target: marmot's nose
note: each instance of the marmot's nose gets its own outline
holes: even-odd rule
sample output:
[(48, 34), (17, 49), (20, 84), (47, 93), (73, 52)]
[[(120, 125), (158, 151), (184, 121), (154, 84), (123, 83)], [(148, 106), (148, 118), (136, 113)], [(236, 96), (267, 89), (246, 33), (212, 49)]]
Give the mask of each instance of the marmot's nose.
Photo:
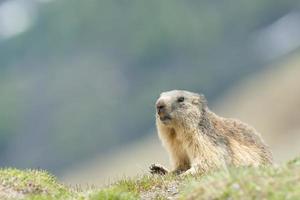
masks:
[(166, 104), (165, 105), (164, 101), (160, 100), (156, 103), (156, 106), (158, 114), (160, 114), (164, 112), (165, 112)]

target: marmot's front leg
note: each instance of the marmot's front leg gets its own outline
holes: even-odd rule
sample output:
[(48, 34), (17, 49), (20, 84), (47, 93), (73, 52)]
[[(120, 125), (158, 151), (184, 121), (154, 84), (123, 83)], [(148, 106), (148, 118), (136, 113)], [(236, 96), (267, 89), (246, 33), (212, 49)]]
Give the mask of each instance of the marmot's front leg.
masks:
[(169, 170), (162, 166), (163, 165), (157, 164), (153, 164), (148, 168), (150, 169), (150, 173), (152, 174), (165, 175), (169, 173)]
[(173, 151), (171, 151), (171, 154), (174, 167), (175, 166), (173, 170), (169, 170), (163, 166), (159, 164), (152, 164), (150, 167), (150, 173), (153, 174), (165, 175), (169, 173), (175, 175), (179, 175), (190, 169), (190, 163), (188, 157), (185, 152), (177, 147), (175, 148), (178, 148), (174, 150), (175, 146), (173, 146)]

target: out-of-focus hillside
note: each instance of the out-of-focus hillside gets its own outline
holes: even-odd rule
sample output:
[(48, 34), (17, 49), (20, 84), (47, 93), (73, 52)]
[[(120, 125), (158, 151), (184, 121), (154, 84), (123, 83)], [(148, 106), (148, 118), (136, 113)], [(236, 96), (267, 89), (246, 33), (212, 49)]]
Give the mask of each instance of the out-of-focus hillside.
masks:
[[(297, 54), (292, 57), (286, 58), (278, 64), (269, 66), (260, 73), (249, 77), (245, 80), (239, 82), (227, 93), (221, 97), (210, 107), (213, 111), (222, 116), (227, 117), (237, 118), (255, 127), (263, 136), (266, 142), (270, 145), (274, 155), (275, 161), (285, 161), (292, 158), (297, 155), (300, 155), (300, 92), (299, 88), (300, 84), (300, 56)], [(148, 168), (151, 163), (160, 163), (168, 165), (167, 152), (162, 148), (159, 140), (155, 134), (151, 137), (145, 139), (130, 146), (125, 147), (120, 151), (113, 152), (107, 156), (101, 156), (91, 160), (73, 168), (68, 169), (63, 178), (64, 181), (70, 183), (83, 183), (81, 184), (92, 183), (98, 185), (122, 177), (122, 175), (131, 176), (147, 172)]]
[(238, 118), (254, 126), (263, 136), (272, 149), (274, 153), (275, 160), (282, 161), (289, 159), (300, 154), (300, 100), (300, 58), (299, 54), (295, 54), (295, 55), (284, 60), (278, 64), (275, 64), (270, 66), (260, 73), (247, 79), (242, 82), (236, 84), (223, 98), (219, 98), (217, 103), (214, 109), (224, 116)]
[(125, 177), (132, 177), (138, 175), (147, 174), (149, 166), (154, 163), (159, 163), (169, 167), (168, 156), (165, 150), (161, 145), (159, 140), (154, 133), (151, 135), (141, 139), (138, 141), (130, 144), (124, 145), (115, 151), (104, 154), (101, 154), (83, 163), (68, 168), (63, 174), (61, 179), (65, 182), (73, 185), (77, 184), (81, 184), (83, 186), (92, 184), (95, 185), (106, 185), (121, 179)]

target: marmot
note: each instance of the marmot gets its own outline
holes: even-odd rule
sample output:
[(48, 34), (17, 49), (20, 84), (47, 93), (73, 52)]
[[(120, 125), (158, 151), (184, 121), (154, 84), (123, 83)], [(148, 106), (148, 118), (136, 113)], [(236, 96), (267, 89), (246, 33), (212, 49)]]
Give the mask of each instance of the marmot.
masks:
[[(229, 166), (256, 166), (272, 164), (272, 155), (268, 147), (264, 142), (260, 134), (252, 127), (238, 120), (221, 117), (209, 110), (204, 95), (182, 90), (172, 90), (174, 91), (163, 92), (160, 96), (156, 103), (156, 124), (159, 137), (169, 154), (173, 169), (171, 173), (187, 175), (188, 174), (205, 173), (212, 169), (225, 168)], [(149, 167), (152, 174), (167, 174), (169, 171), (160, 165), (154, 164)]]

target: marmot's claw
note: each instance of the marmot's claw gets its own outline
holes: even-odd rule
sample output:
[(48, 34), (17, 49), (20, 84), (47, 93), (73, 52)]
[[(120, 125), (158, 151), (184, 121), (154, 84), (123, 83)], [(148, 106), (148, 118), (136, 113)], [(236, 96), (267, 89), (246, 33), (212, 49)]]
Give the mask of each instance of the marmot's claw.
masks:
[(166, 169), (162, 166), (158, 164), (153, 164), (148, 168), (150, 169), (150, 173), (153, 174), (155, 174), (164, 175), (168, 173), (168, 170)]

